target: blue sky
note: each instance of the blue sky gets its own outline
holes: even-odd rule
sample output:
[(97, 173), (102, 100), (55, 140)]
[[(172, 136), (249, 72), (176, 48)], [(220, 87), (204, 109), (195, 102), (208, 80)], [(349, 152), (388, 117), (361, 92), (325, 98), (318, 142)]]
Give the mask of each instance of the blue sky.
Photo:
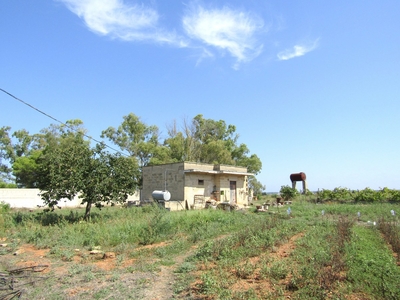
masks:
[[(59, 120), (81, 119), (92, 137), (99, 139), (102, 130), (120, 124), (123, 116), (133, 112), (149, 125), (157, 125), (165, 138), (166, 127), (175, 120), (179, 123), (200, 114), (209, 119), (220, 120), (235, 125), (240, 136), (239, 142), (247, 144), (250, 150), (261, 158), (264, 167), (258, 177), (268, 192), (279, 191), (281, 186), (290, 184), (289, 174), (302, 171), (307, 173), (309, 189), (344, 187), (355, 189), (386, 187), (400, 189), (400, 119), (400, 0), (333, 1), (307, 0), (302, 1), (262, 0), (231, 1), (89, 0), (43, 0), (39, 1), (9, 0), (2, 2), (0, 24), (0, 87)], [(55, 122), (1, 92), (0, 126), (11, 126), (13, 130), (26, 129), (33, 134)]]

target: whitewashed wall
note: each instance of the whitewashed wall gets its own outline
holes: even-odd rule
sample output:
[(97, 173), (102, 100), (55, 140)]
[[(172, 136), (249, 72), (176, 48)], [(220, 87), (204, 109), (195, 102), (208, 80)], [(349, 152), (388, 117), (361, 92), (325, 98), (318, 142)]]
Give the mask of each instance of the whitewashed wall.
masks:
[[(0, 202), (4, 202), (9, 204), (13, 208), (25, 208), (34, 209), (39, 207), (37, 206), (43, 206), (43, 201), (40, 196), (40, 189), (6, 189), (0, 188)], [(65, 199), (60, 200), (58, 205), (61, 207), (79, 207), (81, 202), (77, 195), (72, 201)], [(139, 193), (137, 193), (128, 197), (128, 201), (140, 200)]]

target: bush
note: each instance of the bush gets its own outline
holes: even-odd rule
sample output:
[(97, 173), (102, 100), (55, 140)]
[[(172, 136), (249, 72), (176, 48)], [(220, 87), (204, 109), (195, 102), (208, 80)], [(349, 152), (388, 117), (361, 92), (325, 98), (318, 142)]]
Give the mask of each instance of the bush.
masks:
[(6, 203), (3, 201), (1, 201), (0, 204), (0, 213), (5, 213), (10, 211), (10, 204)]
[(369, 188), (365, 188), (364, 190), (358, 191), (358, 192), (354, 198), (355, 202), (377, 202), (381, 200), (382, 200), (381, 194)]
[(289, 200), (293, 199), (300, 194), (296, 189), (290, 188), (292, 187), (285, 185), (287, 186), (282, 186), (280, 190), (280, 193), (284, 200)]
[(17, 188), (17, 185), (13, 183), (9, 183), (3, 182), (1, 180), (0, 184), (0, 188)]

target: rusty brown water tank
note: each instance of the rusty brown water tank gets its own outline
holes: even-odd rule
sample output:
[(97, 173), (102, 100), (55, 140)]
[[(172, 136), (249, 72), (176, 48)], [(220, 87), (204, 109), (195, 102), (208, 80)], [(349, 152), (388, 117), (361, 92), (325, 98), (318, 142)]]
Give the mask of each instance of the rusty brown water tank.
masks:
[(306, 174), (303, 172), (299, 172), (301, 173), (294, 173), (290, 175), (290, 179), (292, 182), (297, 181), (305, 181), (306, 179)]

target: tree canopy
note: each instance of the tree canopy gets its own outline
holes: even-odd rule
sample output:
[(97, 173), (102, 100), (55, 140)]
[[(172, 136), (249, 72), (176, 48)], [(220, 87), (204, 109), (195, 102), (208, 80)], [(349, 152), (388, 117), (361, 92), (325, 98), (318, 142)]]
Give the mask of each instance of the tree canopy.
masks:
[(15, 181), (19, 186), (26, 187), (35, 187), (35, 177), (34, 173), (35, 165), (34, 159), (39, 155), (38, 151), (40, 147), (38, 147), (36, 135), (30, 135), (29, 132), (24, 129), (16, 131), (10, 136), (10, 127), (5, 126), (0, 128), (0, 169), (1, 179), (8, 181)]
[(157, 126), (149, 126), (142, 122), (139, 117), (131, 113), (123, 117), (123, 121), (118, 128), (110, 127), (103, 131), (101, 135), (102, 138), (107, 138), (119, 147), (123, 151), (128, 152), (130, 156), (137, 158), (138, 162), (141, 167), (147, 165), (154, 156), (157, 151), (156, 150), (159, 145), (159, 135)]
[[(229, 125), (223, 120), (206, 119), (200, 114), (189, 120), (185, 119), (180, 127), (175, 120), (167, 129), (167, 136), (162, 140), (157, 126), (145, 124), (136, 114), (131, 113), (123, 117), (121, 125), (117, 128), (109, 127), (102, 132), (101, 136), (108, 139), (129, 155), (106, 153), (104, 144), (98, 144), (92, 147), (81, 120), (69, 120), (65, 124), (57, 125), (52, 124), (38, 133), (32, 135), (24, 129), (10, 133), (11, 128), (6, 126), (0, 127), (0, 182), (14, 182), (20, 187), (38, 187), (42, 192), (42, 199), (52, 208), (63, 198), (71, 199), (78, 193), (86, 205), (86, 216), (89, 216), (91, 205), (101, 206), (105, 202), (122, 202), (141, 185), (141, 166), (187, 161), (203, 163), (235, 165), (245, 167), (253, 174), (258, 174), (263, 166), (257, 154), (251, 154), (246, 144), (238, 143), (239, 136), (234, 125)], [(258, 194), (265, 187), (252, 175), (249, 179), (249, 187)]]
[(177, 129), (176, 123), (168, 129), (169, 138), (165, 139), (164, 144), (170, 151), (170, 159), (174, 161), (190, 161), (204, 163), (219, 164), (236, 165), (248, 168), (248, 171), (255, 174), (259, 173), (262, 167), (261, 160), (254, 154), (248, 156), (250, 151), (245, 144), (238, 144), (238, 140), (239, 136), (236, 132), (236, 127), (233, 125), (227, 125), (225, 121), (221, 120), (217, 121), (210, 119), (206, 119), (200, 114), (193, 118), (191, 122), (185, 120), (181, 130)]
[[(216, 121), (211, 119), (206, 119), (200, 114), (196, 116), (191, 120), (184, 119), (182, 125), (179, 129), (176, 120), (167, 129), (168, 136), (161, 143), (158, 129), (156, 126), (143, 123), (140, 118), (131, 113), (123, 118), (123, 122), (117, 129), (110, 127), (103, 132), (102, 136), (107, 138), (122, 149), (134, 157), (138, 158), (141, 166), (160, 164), (166, 163), (188, 161), (204, 163), (234, 165), (246, 167), (249, 172), (257, 175), (261, 170), (262, 166), (262, 162), (256, 154), (250, 154), (250, 150), (245, 143), (238, 144), (239, 136), (234, 125), (227, 125), (225, 121), (221, 120)], [(250, 176), (249, 181), (249, 186), (256, 194), (260, 194), (266, 188), (254, 176)]]
[(133, 194), (137, 190), (140, 177), (137, 161), (133, 158), (124, 157), (119, 154), (111, 154), (103, 149), (106, 147), (102, 144), (98, 144), (93, 148), (90, 147), (89, 141), (85, 140), (83, 131), (74, 131), (69, 128), (67, 130), (61, 126), (56, 135), (58, 139), (48, 144), (41, 155), (38, 160), (38, 186), (42, 191), (41, 196), (45, 203), (51, 207), (57, 205), (60, 199), (65, 198), (72, 200), (77, 194), (82, 200), (82, 204), (86, 204), (85, 218), (89, 218), (92, 205), (100, 208), (105, 203), (126, 201), (129, 194)]

